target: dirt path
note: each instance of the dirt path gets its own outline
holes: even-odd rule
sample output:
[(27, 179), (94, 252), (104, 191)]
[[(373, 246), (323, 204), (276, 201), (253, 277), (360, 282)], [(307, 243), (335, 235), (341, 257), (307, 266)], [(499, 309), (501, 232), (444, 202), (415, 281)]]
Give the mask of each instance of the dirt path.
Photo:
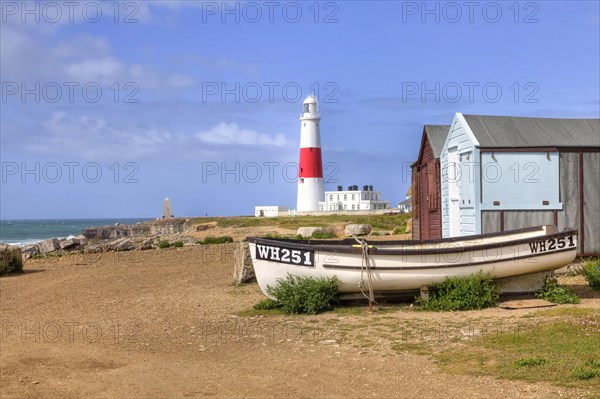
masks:
[(0, 279), (1, 329), (0, 381), (2, 398), (118, 398), (232, 397), (371, 398), (514, 398), (579, 397), (580, 392), (541, 383), (534, 384), (483, 377), (456, 376), (440, 373), (429, 357), (389, 350), (389, 342), (362, 343), (361, 332), (369, 336), (369, 330), (405, 322), (457, 322), (466, 317), (478, 322), (488, 320), (501, 324), (516, 314), (500, 309), (456, 315), (416, 314), (407, 310), (387, 315), (351, 315), (329, 314), (313, 317), (239, 317), (239, 313), (263, 298), (256, 284), (239, 287), (231, 285), (231, 246), (215, 248), (188, 248), (27, 260), (25, 274)]

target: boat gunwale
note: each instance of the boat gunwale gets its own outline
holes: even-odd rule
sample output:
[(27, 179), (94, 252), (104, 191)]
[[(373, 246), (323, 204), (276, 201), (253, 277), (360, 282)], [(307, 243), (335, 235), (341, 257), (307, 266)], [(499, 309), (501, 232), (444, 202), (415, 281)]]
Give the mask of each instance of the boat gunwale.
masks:
[[(492, 259), (484, 261), (470, 262), (455, 264), (428, 265), (412, 266), (370, 266), (371, 270), (380, 272), (385, 271), (414, 270), (442, 269), (464, 267), (477, 266), (496, 263), (500, 263), (531, 258), (538, 258), (568, 251), (577, 251), (577, 247), (570, 247), (568, 248), (561, 249), (545, 252), (528, 254), (526, 255), (504, 258)], [(325, 269), (357, 270), (361, 270), (363, 266), (336, 265), (330, 264), (324, 264), (321, 266)]]
[[(542, 239), (559, 238), (571, 235), (578, 236), (578, 229), (566, 229), (561, 232), (547, 233), (543, 235), (500, 242), (475, 245), (463, 247), (431, 248), (426, 249), (400, 248), (391, 249), (383, 248), (378, 248), (374, 245), (386, 246), (395, 245), (412, 246), (422, 244), (442, 244), (478, 240), (484, 238), (497, 237), (536, 231), (552, 225), (539, 226), (485, 234), (430, 240), (388, 240), (366, 242), (371, 246), (368, 253), (386, 255), (412, 255), (441, 254), (463, 252), (497, 248), (523, 244)], [(322, 241), (285, 239), (252, 237), (247, 237), (248, 241), (255, 244), (274, 245), (285, 245), (290, 248), (297, 249), (320, 251), (335, 251), (341, 253), (362, 253), (362, 248), (351, 246), (357, 243), (352, 239), (339, 240), (326, 242)]]

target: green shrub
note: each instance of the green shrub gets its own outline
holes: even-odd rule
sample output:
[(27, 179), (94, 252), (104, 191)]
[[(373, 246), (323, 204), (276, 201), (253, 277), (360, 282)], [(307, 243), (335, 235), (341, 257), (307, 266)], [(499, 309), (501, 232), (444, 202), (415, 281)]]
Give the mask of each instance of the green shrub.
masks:
[(17, 258), (13, 258), (11, 263), (12, 271), (10, 272), (16, 272), (20, 273), (23, 272), (23, 264), (22, 260)]
[(536, 292), (535, 296), (540, 299), (542, 299), (553, 303), (560, 304), (576, 304), (580, 302), (579, 297), (568, 287), (560, 286), (555, 275), (551, 274), (546, 278), (544, 286), (540, 291)]
[(288, 275), (285, 280), (279, 279), (276, 287), (267, 286), (267, 293), (275, 298), (275, 300), (284, 312), (288, 314), (298, 314), (302, 313), (315, 314), (331, 309), (333, 304), (338, 302), (338, 291), (340, 282), (337, 277), (316, 279), (311, 277), (304, 277)]
[(596, 290), (600, 290), (600, 258), (596, 259), (589, 259), (585, 262), (582, 270), (584, 276), (591, 287)]
[(179, 240), (177, 241), (175, 241), (171, 246), (178, 248), (180, 248), (184, 246), (184, 245), (183, 241)]
[[(0, 275), (7, 275), (12, 272), (15, 271), (15, 266), (19, 267), (18, 266), (19, 261), (11, 257), (12, 258), (4, 257), (4, 255), (0, 261)], [(21, 265), (21, 269), (22, 271), (22, 267)]]
[(165, 240), (161, 240), (160, 242), (159, 240), (158, 247), (161, 249), (168, 248), (172, 245), (167, 241)]
[(3, 251), (0, 255), (0, 275), (7, 275), (14, 272), (23, 272), (23, 264), (21, 259), (13, 254), (12, 252), (8, 251)]
[(415, 301), (421, 305), (423, 310), (436, 311), (443, 311), (468, 310), (481, 309), (495, 306), (499, 296), (494, 284), (492, 277), (488, 274), (485, 275), (481, 272), (466, 278), (448, 277), (442, 283), (431, 285), (429, 292), (429, 300), (424, 300), (418, 297)]
[(231, 243), (234, 241), (232, 237), (228, 236), (221, 236), (217, 237), (209, 236), (202, 241), (199, 241), (200, 244), (205, 245), (220, 244), (227, 243)]
[(333, 232), (325, 231), (314, 231), (311, 237), (313, 239), (325, 239), (336, 238), (336, 236)]
[(597, 370), (590, 369), (586, 368), (581, 368), (573, 371), (573, 374), (575, 378), (582, 380), (586, 380), (594, 378), (600, 376), (600, 372)]

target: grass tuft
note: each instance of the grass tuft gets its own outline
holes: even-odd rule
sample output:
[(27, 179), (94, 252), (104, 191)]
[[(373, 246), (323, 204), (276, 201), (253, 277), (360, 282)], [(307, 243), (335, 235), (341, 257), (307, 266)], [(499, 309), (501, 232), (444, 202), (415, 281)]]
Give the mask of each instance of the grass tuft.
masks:
[(278, 302), (269, 298), (266, 298), (253, 306), (253, 309), (258, 310), (269, 310), (280, 309), (282, 305)]
[(336, 237), (335, 233), (328, 231), (314, 231), (311, 237), (313, 239), (325, 239), (336, 238)]
[(527, 367), (531, 367), (544, 365), (547, 361), (546, 359), (537, 357), (532, 357), (528, 358), (523, 358), (519, 359), (514, 362), (514, 366), (517, 368)]

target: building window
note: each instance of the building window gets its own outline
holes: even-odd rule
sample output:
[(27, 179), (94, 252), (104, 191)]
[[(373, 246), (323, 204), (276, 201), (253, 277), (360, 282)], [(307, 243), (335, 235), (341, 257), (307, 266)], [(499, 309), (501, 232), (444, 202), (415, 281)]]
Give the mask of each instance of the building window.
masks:
[(344, 201), (348, 200), (347, 199), (347, 195), (345, 193), (343, 197)]
[(352, 210), (355, 210), (355, 206), (356, 205), (352, 204)]
[(333, 195), (330, 195), (330, 201), (333, 201)]
[(345, 203), (344, 205), (344, 210), (348, 209), (347, 208), (347, 206)]
[(355, 201), (355, 194), (352, 194), (352, 201)]

